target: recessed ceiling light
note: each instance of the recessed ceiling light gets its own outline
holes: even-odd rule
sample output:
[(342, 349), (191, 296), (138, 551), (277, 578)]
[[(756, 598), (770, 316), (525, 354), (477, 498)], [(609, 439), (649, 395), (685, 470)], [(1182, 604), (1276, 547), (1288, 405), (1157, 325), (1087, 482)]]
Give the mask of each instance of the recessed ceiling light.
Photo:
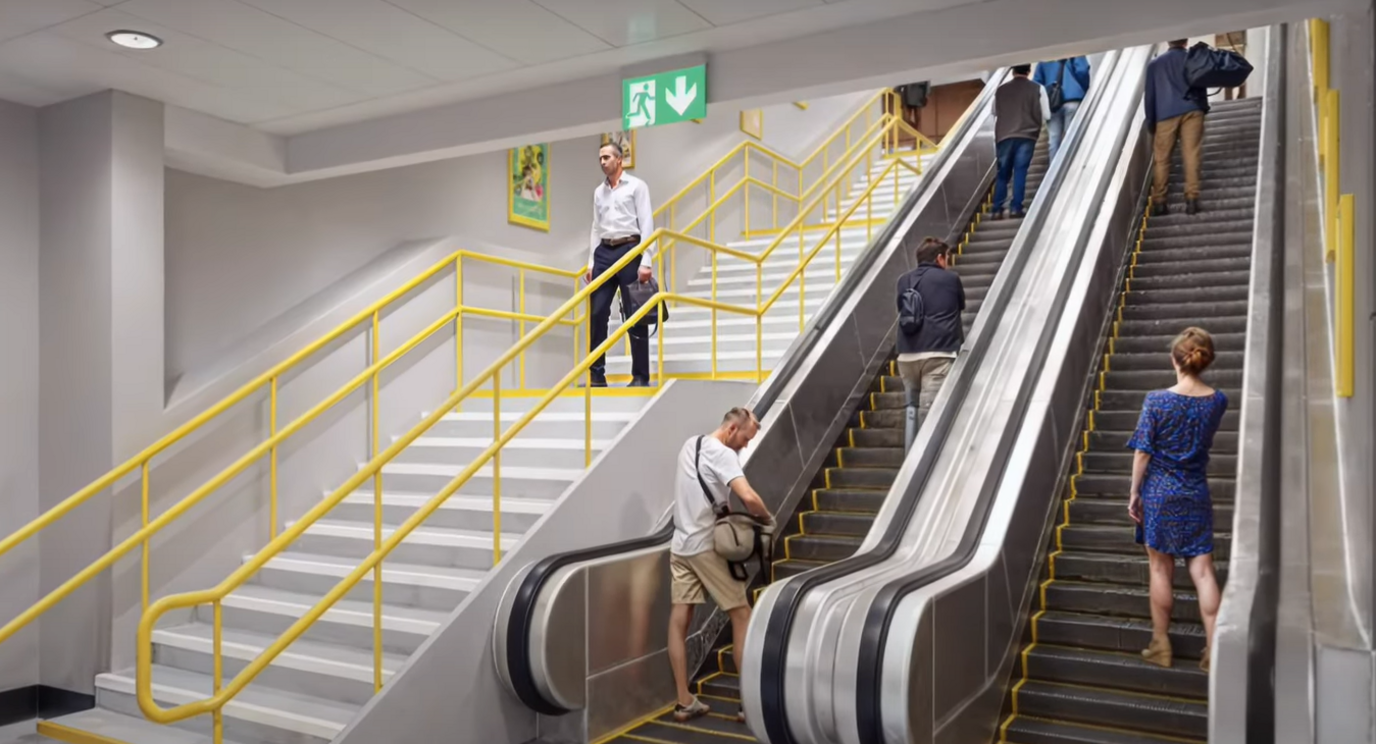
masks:
[(164, 42), (159, 38), (147, 33), (129, 30), (116, 30), (106, 34), (107, 38), (115, 44), (128, 48), (140, 50), (152, 49), (161, 46)]

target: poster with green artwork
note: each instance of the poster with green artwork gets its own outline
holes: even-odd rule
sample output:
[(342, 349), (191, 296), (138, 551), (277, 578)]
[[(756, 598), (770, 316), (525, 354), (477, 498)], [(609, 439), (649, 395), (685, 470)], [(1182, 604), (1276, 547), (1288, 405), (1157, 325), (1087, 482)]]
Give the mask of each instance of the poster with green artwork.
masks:
[(545, 231), (549, 231), (549, 144), (537, 144), (511, 149), (508, 154), (508, 202), (509, 222)]

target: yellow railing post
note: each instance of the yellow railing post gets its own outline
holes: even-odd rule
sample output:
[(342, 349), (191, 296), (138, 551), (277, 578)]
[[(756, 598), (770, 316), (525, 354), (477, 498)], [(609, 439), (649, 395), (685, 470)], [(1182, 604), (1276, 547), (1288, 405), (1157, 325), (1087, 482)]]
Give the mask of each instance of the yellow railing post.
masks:
[[(145, 538), (142, 542), (141, 577), (141, 603), (142, 611), (146, 612), (150, 602), (149, 596), (150, 592), (150, 540)], [(149, 501), (149, 461), (145, 460), (141, 467), (141, 528), (147, 528), (149, 521), (150, 508)]]
[[(589, 383), (585, 383), (584, 388), (585, 418), (585, 467), (590, 466), (592, 457), (591, 453), (592, 429), (592, 388)], [(586, 379), (590, 381), (590, 371)]]
[[(279, 519), (278, 504), (278, 448), (275, 444), (270, 450), (270, 485), (269, 534), (271, 539), (276, 537)], [(279, 378), (275, 376), (270, 381), (270, 437), (277, 434)]]
[(1349, 398), (1354, 395), (1355, 384), (1355, 203), (1353, 194), (1343, 194), (1339, 200), (1339, 229), (1337, 259), (1335, 271), (1336, 321), (1337, 336), (1335, 365), (1336, 369), (1335, 389), (1338, 397)]
[[(777, 190), (773, 193), (772, 210), (771, 229), (778, 230), (778, 194)], [(771, 185), (778, 189), (778, 159), (772, 160), (772, 172)]]
[(744, 163), (744, 174), (743, 179), (745, 184), (744, 189), (744, 224), (743, 234), (750, 235), (750, 195), (751, 191), (750, 176), (750, 148), (748, 147), (743, 151)]
[(1316, 104), (1321, 104), (1323, 95), (1329, 87), (1330, 56), (1329, 23), (1323, 19), (1315, 18), (1309, 20), (1312, 63)]
[[(493, 566), (497, 565), (501, 559), (501, 449), (498, 448), (492, 457), (493, 479)], [(493, 392), (493, 421), (494, 443), (500, 442), (502, 434), (501, 420), (501, 388), (500, 371), (492, 376)], [(590, 411), (586, 419), (590, 427), (591, 420)]]
[(463, 315), (462, 311), (463, 305), (462, 253), (455, 257), (456, 308), (455, 325), (455, 339), (456, 379), (455, 390), (461, 389), (463, 385)]
[(1327, 261), (1332, 261), (1336, 255), (1338, 224), (1338, 203), (1340, 187), (1341, 162), (1340, 151), (1339, 116), (1340, 109), (1339, 90), (1328, 89), (1324, 100), (1326, 113), (1323, 139), (1329, 155), (1327, 164), (1324, 170), (1324, 196), (1326, 223), (1325, 257)]
[[(382, 647), (382, 562), (378, 561), (373, 570), (373, 624), (374, 682), (375, 692), (382, 688), (382, 669), (381, 665)], [(380, 368), (372, 374), (372, 423), (370, 460), (376, 457), (380, 450)], [(382, 472), (380, 468), (373, 475), (374, 506), (373, 544), (377, 551), (382, 543), (383, 499)], [(376, 364), (381, 357), (380, 342), (380, 314), (376, 311), (373, 316), (372, 333), (372, 351), (371, 364)]]
[[(717, 379), (718, 361), (718, 338), (717, 327), (718, 313), (714, 304), (711, 313), (711, 379)], [(713, 303), (717, 303), (718, 295), (718, 252), (712, 251), (711, 298)]]
[[(222, 688), (223, 666), (222, 641), (223, 631), (222, 601), (217, 599), (213, 601), (212, 656), (213, 675), (212, 686), (212, 694), (218, 694)], [(213, 739), (214, 744), (223, 744), (223, 706), (216, 707), (212, 715)]]

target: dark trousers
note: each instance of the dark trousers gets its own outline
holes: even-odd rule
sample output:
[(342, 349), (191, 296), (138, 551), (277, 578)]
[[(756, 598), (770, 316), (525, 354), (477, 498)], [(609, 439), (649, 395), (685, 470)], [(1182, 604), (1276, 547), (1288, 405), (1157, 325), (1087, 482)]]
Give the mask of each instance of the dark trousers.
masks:
[[(638, 281), (639, 259), (634, 259), (618, 271), (614, 278), (597, 287), (590, 297), (590, 327), (589, 351), (594, 350), (606, 340), (608, 333), (608, 323), (615, 295), (620, 291), (624, 302), (629, 295), (628, 288)], [(650, 376), (649, 363), (648, 329), (644, 327), (633, 328), (629, 330), (632, 359), (632, 376), (636, 379), (648, 381)], [(609, 246), (604, 242), (595, 250), (592, 271), (594, 280), (639, 244), (629, 243), (617, 246)], [(596, 381), (605, 379), (605, 356), (599, 356), (591, 366), (592, 378)]]
[(997, 173), (993, 206), (992, 210), (996, 212), (1004, 208), (1004, 203), (1008, 195), (1009, 179), (1013, 180), (1010, 211), (1018, 213), (1024, 212), (1024, 204), (1027, 174), (1035, 154), (1036, 140), (1019, 137), (1010, 137), (997, 143)]

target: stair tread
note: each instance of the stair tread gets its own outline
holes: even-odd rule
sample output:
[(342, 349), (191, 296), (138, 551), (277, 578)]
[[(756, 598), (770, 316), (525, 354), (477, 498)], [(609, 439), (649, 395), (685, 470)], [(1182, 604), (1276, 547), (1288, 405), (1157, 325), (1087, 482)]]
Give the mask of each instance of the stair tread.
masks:
[[(274, 719), (275, 724), (331, 739), (351, 721), (361, 707), (252, 682), (225, 705), (224, 712), (227, 717), (263, 722), (265, 716)], [(180, 704), (205, 699), (213, 693), (213, 676), (155, 664), (152, 668), (154, 697), (162, 702)], [(97, 688), (130, 694), (134, 684), (134, 670), (98, 675), (96, 682)]]
[[(456, 547), (491, 548), (493, 540), (491, 531), (425, 526), (415, 528), (402, 543), (441, 545)], [(352, 521), (332, 519), (321, 519), (305, 529), (307, 535), (326, 535), (343, 539), (374, 540), (374, 525), (370, 522)], [(513, 545), (522, 538), (521, 534), (503, 533), (502, 540), (503, 546)], [(391, 535), (399, 525), (383, 524), (380, 532), (384, 539)]]
[[(320, 599), (309, 595), (252, 584), (246, 584), (233, 591), (223, 600), (224, 604), (295, 617), (299, 617), (310, 610)], [(388, 629), (429, 634), (439, 627), (448, 617), (449, 613), (399, 605), (383, 604), (383, 626)], [(373, 606), (371, 602), (341, 599), (328, 610), (321, 620), (327, 622), (341, 622), (372, 627)]]
[[(322, 642), (304, 638), (295, 641), (275, 659), (273, 663), (297, 662), (291, 665), (321, 673), (372, 681), (373, 669), (373, 654), (371, 650), (342, 644)], [(197, 622), (153, 631), (154, 643), (209, 653), (214, 631), (211, 624)], [(252, 660), (276, 640), (278, 636), (224, 626), (221, 631), (222, 650), (226, 656), (245, 661)], [(382, 659), (384, 675), (394, 674), (407, 660), (408, 656), (384, 652)]]
[[(92, 708), (52, 719), (50, 723), (96, 735), (108, 740), (141, 744), (211, 744), (212, 736), (152, 722), (144, 717), (126, 715), (104, 708)], [(226, 738), (224, 744), (237, 744), (234, 740)]]
[[(486, 571), (438, 565), (402, 563), (390, 559), (383, 563), (383, 583), (408, 584), (471, 591), (487, 575)], [(268, 568), (343, 578), (358, 565), (358, 560), (342, 557), (296, 551), (285, 551), (267, 562)], [(372, 575), (370, 571), (363, 581), (371, 581)]]
[(1102, 726), (1089, 726), (1072, 722), (1051, 720), (1019, 715), (1006, 730), (1008, 744), (1195, 744), (1205, 744), (1204, 740), (1186, 739), (1175, 737), (1165, 737)]

